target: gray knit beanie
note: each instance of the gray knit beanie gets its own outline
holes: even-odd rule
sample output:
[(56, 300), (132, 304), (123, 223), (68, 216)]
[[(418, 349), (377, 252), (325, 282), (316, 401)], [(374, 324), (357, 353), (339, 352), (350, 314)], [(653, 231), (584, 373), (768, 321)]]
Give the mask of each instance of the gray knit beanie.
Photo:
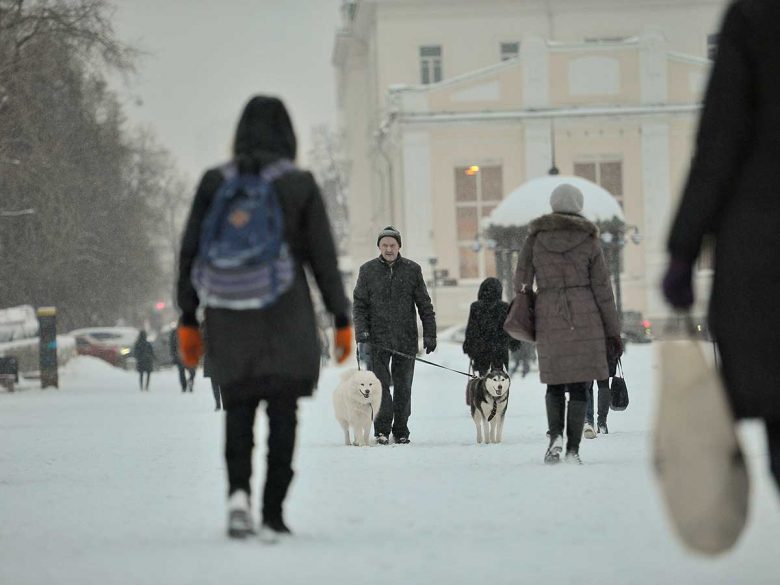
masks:
[(387, 226), (378, 234), (377, 241), (377, 248), (382, 238), (387, 237), (391, 237), (397, 240), (400, 249), (402, 244), (401, 239), (401, 235), (399, 231), (395, 227), (391, 226)]
[(581, 214), (584, 203), (584, 198), (582, 192), (577, 188), (570, 184), (564, 183), (555, 188), (550, 197), (550, 204), (553, 212), (571, 214)]

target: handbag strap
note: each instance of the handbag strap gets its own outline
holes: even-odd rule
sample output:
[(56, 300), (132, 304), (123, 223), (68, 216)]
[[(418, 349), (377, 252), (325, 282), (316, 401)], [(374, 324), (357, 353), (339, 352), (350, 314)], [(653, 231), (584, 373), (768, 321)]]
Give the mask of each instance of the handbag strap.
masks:
[(622, 364), (622, 359), (618, 357), (617, 364), (617, 369), (620, 373), (620, 377), (624, 379), (625, 381), (625, 376)]

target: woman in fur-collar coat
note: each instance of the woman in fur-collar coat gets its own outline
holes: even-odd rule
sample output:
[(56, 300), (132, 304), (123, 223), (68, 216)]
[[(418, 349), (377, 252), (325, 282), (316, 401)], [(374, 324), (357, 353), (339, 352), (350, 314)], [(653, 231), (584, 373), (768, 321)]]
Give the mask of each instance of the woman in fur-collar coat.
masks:
[[(580, 215), (583, 205), (583, 194), (572, 185), (564, 184), (553, 190), (550, 201), (553, 213), (534, 220), (519, 259), (515, 277), (516, 291), (527, 290), (536, 283), (535, 321), (537, 349), (541, 382), (548, 385), (546, 400), (550, 437), (550, 444), (544, 460), (553, 464), (560, 460), (564, 422), (566, 417), (567, 438), (566, 459), (579, 463), (579, 446), (585, 418), (586, 392), (592, 381), (608, 378), (607, 343), (618, 354), (621, 350), (619, 321), (609, 276), (601, 247), (597, 226)], [(570, 403), (566, 416), (565, 392), (570, 394)]]

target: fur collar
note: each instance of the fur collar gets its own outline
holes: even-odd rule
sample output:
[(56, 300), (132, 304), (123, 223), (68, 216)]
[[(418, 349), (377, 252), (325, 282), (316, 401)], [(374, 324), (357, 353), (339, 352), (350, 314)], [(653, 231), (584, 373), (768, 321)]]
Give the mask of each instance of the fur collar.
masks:
[(552, 213), (540, 217), (532, 221), (529, 227), (531, 235), (546, 231), (568, 231), (583, 232), (598, 238), (599, 231), (596, 225), (585, 218), (578, 215), (557, 213)]

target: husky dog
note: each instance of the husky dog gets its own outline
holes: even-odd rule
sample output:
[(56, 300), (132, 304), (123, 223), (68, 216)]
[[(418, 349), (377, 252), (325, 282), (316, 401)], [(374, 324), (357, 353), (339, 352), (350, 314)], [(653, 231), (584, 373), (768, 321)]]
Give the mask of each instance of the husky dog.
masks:
[[(353, 369), (342, 374), (340, 382), (332, 396), (335, 415), (344, 432), (345, 445), (365, 446), (369, 444), (369, 438), (372, 424), (381, 404), (382, 388), (380, 381), (372, 372)], [(350, 426), (353, 434), (354, 441), (350, 441)]]
[(501, 369), (492, 369), (486, 376), (470, 380), (467, 387), (467, 393), (472, 418), (476, 426), (478, 444), (483, 442), (483, 433), (485, 443), (500, 443), (502, 439), (502, 431), (509, 398), (510, 378), (508, 374)]

